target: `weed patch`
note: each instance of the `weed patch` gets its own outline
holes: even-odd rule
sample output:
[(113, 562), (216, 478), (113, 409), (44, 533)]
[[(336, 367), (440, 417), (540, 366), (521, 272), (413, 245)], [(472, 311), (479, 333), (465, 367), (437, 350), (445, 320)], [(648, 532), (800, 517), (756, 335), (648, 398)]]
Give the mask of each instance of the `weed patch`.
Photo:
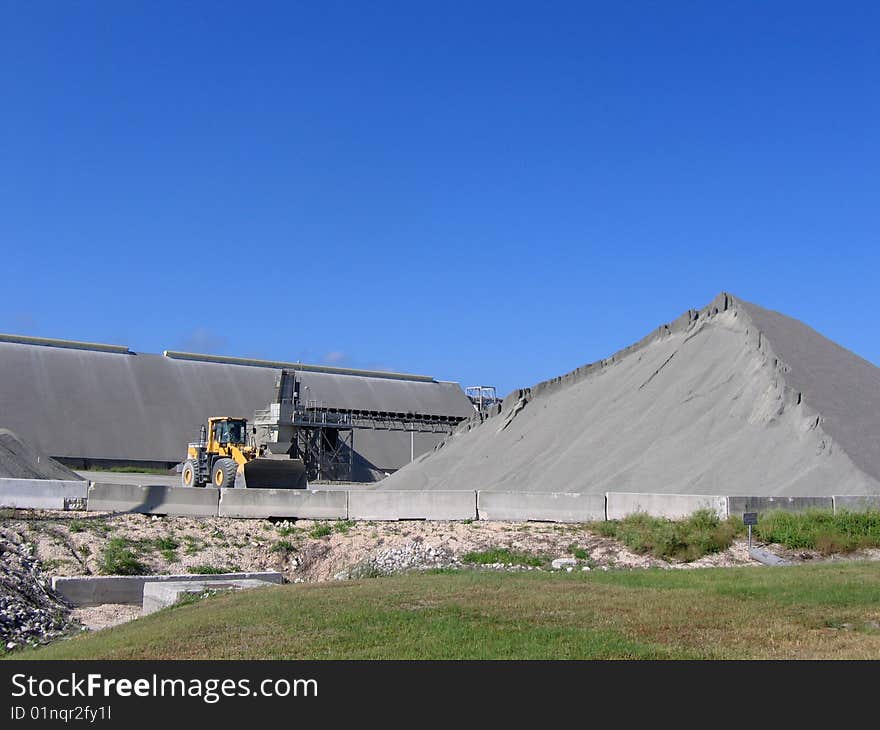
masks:
[(880, 547), (880, 511), (834, 513), (826, 510), (813, 510), (801, 513), (794, 513), (779, 511), (769, 512), (762, 516), (758, 525), (754, 528), (759, 539), (765, 542), (777, 543), (791, 549), (813, 549), (825, 554), (847, 552), (870, 547)]
[(208, 575), (214, 575), (240, 572), (239, 566), (223, 566), (201, 565), (196, 565), (194, 566), (190, 566), (187, 570), (189, 574)]
[(270, 549), (270, 552), (280, 554), (285, 556), (296, 551), (296, 546), (288, 540), (281, 540), (274, 543)]
[(333, 529), (330, 525), (324, 524), (319, 524), (314, 527), (309, 533), (310, 537), (317, 539), (330, 535), (333, 531)]
[(484, 551), (466, 553), (461, 559), (463, 563), (484, 565), (495, 564), (518, 565), (538, 567), (546, 565), (549, 561), (546, 556), (524, 553), (510, 550), (506, 548), (497, 548)]
[(355, 521), (351, 520), (337, 520), (333, 526), (333, 531), (339, 534), (347, 535), (351, 529), (356, 525)]
[(104, 547), (99, 564), (99, 573), (106, 575), (141, 575), (147, 573), (147, 569), (132, 549), (131, 542), (123, 538), (111, 538)]
[(599, 534), (619, 540), (636, 553), (649, 554), (662, 559), (690, 562), (710, 553), (720, 552), (730, 547), (735, 537), (743, 528), (739, 521), (734, 518), (722, 520), (711, 510), (700, 510), (684, 520), (674, 521), (666, 519), (651, 517), (644, 513), (630, 515), (621, 520), (593, 523), (590, 528)]

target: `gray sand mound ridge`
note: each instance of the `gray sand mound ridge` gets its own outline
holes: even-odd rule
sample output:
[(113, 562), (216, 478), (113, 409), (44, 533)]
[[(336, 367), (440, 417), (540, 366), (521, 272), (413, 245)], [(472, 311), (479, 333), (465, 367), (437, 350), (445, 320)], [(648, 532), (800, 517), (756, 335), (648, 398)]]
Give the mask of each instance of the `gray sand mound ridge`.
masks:
[(493, 417), (470, 419), (437, 448), (382, 482), (379, 489), (398, 490), (416, 489), (602, 493), (620, 492), (744, 495), (880, 494), (880, 369), (839, 346), (798, 321), (721, 293), (704, 310), (691, 310), (614, 356), (530, 388), (511, 393)]
[(20, 440), (15, 433), (7, 429), (0, 428), (0, 477), (30, 479), (80, 480), (81, 476), (51, 458), (41, 454)]

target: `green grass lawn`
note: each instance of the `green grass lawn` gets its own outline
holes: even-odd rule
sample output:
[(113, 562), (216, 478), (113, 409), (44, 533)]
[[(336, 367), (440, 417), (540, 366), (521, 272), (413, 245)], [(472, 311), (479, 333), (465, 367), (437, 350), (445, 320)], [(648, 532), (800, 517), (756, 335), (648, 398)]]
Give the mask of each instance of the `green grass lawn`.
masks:
[(863, 562), (793, 567), (573, 573), (460, 571), (332, 583), (287, 585), (234, 594), (224, 594), (162, 611), (125, 625), (12, 656), (35, 659), (395, 659), (794, 658), (880, 658), (880, 564)]

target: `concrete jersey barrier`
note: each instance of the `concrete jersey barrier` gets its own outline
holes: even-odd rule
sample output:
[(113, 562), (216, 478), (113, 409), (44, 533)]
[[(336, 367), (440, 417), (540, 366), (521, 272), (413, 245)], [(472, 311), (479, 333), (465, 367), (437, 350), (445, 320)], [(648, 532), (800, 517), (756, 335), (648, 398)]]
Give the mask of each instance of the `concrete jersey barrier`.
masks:
[(876, 511), (880, 511), (880, 495), (836, 495), (832, 497), (834, 513), (846, 511), (855, 512)]
[(386, 491), (370, 490), (358, 491), (350, 490), (348, 494), (348, 518), (355, 520), (473, 520), (477, 518), (476, 491)]
[(754, 512), (763, 513), (777, 510), (793, 512), (802, 512), (812, 509), (833, 510), (833, 497), (795, 497), (727, 496), (729, 514), (735, 517), (741, 517), (744, 512)]
[(251, 489), (233, 489), (220, 489), (219, 516), (237, 518), (264, 518), (345, 519), (348, 515), (348, 491), (342, 491)]
[(608, 520), (621, 519), (636, 513), (646, 513), (650, 516), (671, 519), (684, 519), (699, 510), (710, 509), (722, 519), (726, 519), (728, 515), (727, 498), (723, 496), (670, 494), (648, 494), (609, 492), (606, 495), (606, 515)]
[(84, 508), (88, 490), (88, 482), (76, 480), (54, 480), (32, 479), (0, 478), (0, 507), (5, 508), (32, 509), (63, 510), (79, 507)]
[(477, 509), (480, 520), (509, 521), (543, 521), (573, 523), (606, 520), (606, 498), (604, 494), (559, 493), (534, 493), (479, 491), (477, 495)]
[(157, 486), (146, 486), (100, 483), (91, 483), (88, 495), (88, 511), (128, 512), (163, 515), (205, 517), (217, 517), (219, 513), (220, 490), (208, 487), (204, 488)]
[(63, 510), (85, 508), (91, 511), (123, 512), (196, 517), (385, 520), (465, 520), (582, 522), (620, 519), (638, 512), (669, 519), (682, 519), (701, 509), (710, 509), (721, 517), (740, 516), (744, 512), (781, 510), (797, 512), (812, 509), (843, 511), (880, 510), (880, 495), (836, 495), (832, 497), (787, 497), (650, 494), (611, 492), (605, 494), (471, 491), (290, 490), (193, 488), (77, 481), (0, 478), (0, 508)]

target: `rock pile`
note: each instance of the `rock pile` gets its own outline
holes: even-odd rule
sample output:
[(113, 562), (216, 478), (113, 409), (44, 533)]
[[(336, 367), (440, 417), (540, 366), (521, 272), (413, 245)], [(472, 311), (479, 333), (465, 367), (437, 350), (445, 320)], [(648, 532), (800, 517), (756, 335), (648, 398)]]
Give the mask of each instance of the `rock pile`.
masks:
[(335, 579), (342, 580), (382, 576), (410, 570), (424, 570), (461, 567), (461, 564), (450, 551), (444, 548), (428, 545), (421, 541), (412, 541), (400, 546), (382, 550), (363, 561), (335, 575)]
[(71, 627), (70, 607), (51, 591), (47, 577), (43, 574), (39, 561), (34, 557), (32, 546), (16, 531), (0, 528), (0, 646), (7, 651), (23, 646), (43, 643), (66, 634)]

